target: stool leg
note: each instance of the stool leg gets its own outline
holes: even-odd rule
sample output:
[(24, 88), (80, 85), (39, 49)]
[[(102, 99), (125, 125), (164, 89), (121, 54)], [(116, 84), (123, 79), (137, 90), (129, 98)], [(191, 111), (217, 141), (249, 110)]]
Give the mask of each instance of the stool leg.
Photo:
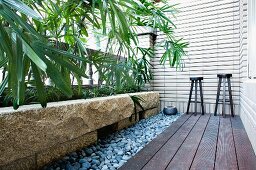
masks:
[(204, 115), (204, 108), (203, 97), (202, 84), (201, 80), (199, 80), (200, 92), (201, 101), (202, 115)]
[(232, 95), (231, 84), (230, 78), (228, 76), (227, 82), (228, 80), (228, 84), (229, 96), (230, 103), (231, 113), (232, 117), (234, 117), (233, 103)]
[(226, 115), (225, 111), (226, 101), (226, 78), (224, 78), (223, 81), (223, 100), (222, 113), (223, 117), (227, 116)]
[(197, 87), (198, 81), (196, 79), (195, 84), (195, 116), (197, 113)]
[(218, 115), (217, 114), (217, 109), (219, 100), (220, 90), (222, 78), (220, 76), (219, 79), (217, 92), (216, 103), (215, 107), (214, 116)]
[(189, 97), (187, 109), (187, 115), (189, 113), (190, 103), (191, 103), (191, 99), (193, 88), (194, 81), (192, 79), (191, 84), (191, 85)]

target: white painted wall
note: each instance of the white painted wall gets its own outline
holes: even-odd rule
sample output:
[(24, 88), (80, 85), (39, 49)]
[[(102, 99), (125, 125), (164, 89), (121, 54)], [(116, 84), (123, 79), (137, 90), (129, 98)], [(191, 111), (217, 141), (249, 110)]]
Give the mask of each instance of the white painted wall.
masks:
[(256, 79), (256, 50), (255, 46), (256, 42), (256, 1), (254, 0), (248, 0), (248, 35), (248, 56), (249, 60), (248, 65), (248, 73), (250, 78), (252, 78)]
[(250, 140), (254, 149), (254, 150), (256, 154), (256, 96), (256, 80), (248, 80), (242, 83), (242, 84), (241, 99), (241, 113), (240, 113), (242, 121), (244, 125)]
[[(177, 25), (176, 35), (183, 38), (189, 42), (189, 47), (187, 50), (187, 57), (184, 57), (185, 67), (182, 71), (176, 72), (175, 68), (170, 68), (167, 64), (163, 66), (158, 63), (163, 52), (161, 49), (156, 49), (156, 58), (151, 62), (155, 65), (153, 69), (154, 77), (153, 86), (155, 90), (160, 92), (161, 102), (163, 108), (166, 105), (173, 105), (177, 106), (180, 112), (185, 112), (187, 107), (190, 85), (189, 77), (194, 76), (204, 76), (203, 87), (206, 113), (213, 113), (215, 105), (217, 86), (217, 73), (232, 73), (233, 75), (231, 80), (233, 89), (233, 95), (235, 107), (235, 113), (238, 114), (239, 110), (240, 73), (239, 70), (240, 62), (239, 58), (240, 54), (239, 43), (240, 41), (239, 37), (240, 29), (239, 0), (176, 0), (177, 7), (180, 12), (177, 15), (177, 20), (173, 21)], [(157, 41), (161, 41), (164, 37), (160, 32)], [(218, 110), (221, 111), (221, 105)], [(192, 105), (191, 110), (195, 107)]]
[(254, 15), (254, 20), (255, 18), (255, 4), (253, 4), (254, 0), (247, 0), (240, 0), (240, 63), (240, 85), (241, 83), (240, 90), (240, 115), (246, 130), (255, 152), (256, 154), (256, 80), (250, 79), (248, 77), (255, 77), (254, 74), (256, 67), (255, 53), (254, 49), (255, 43), (254, 43), (256, 34), (251, 31), (255, 28), (250, 28), (251, 26), (254, 27), (252, 20)]

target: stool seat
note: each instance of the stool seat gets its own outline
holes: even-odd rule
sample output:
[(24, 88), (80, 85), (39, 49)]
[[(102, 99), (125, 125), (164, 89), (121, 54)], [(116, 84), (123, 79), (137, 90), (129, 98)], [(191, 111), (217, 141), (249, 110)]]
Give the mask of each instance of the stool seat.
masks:
[(203, 80), (203, 77), (190, 77), (190, 80), (195, 80), (193, 81), (199, 80)]
[(222, 78), (228, 78), (232, 77), (232, 74), (217, 74), (217, 77)]

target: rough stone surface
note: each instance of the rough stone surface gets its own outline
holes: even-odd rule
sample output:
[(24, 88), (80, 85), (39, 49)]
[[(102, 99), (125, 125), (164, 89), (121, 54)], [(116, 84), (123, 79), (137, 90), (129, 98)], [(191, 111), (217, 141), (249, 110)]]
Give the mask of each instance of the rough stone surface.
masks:
[(69, 153), (90, 145), (97, 142), (97, 131), (93, 131), (95, 132), (91, 132), (72, 140), (61, 144), (56, 144), (56, 146), (54, 146), (48, 149), (42, 151), (37, 154), (37, 166), (40, 167), (41, 167), (46, 164), (53, 160), (65, 155), (67, 153)]
[[(145, 101), (140, 101), (140, 103), (144, 109), (145, 110), (151, 109), (152, 108), (159, 107), (160, 104), (159, 93), (155, 92), (150, 92), (144, 93), (146, 92), (143, 92), (139, 93), (132, 93), (128, 95), (133, 96), (138, 96), (144, 100)], [(136, 112), (139, 112), (143, 110), (138, 106), (136, 106)]]
[(1, 129), (0, 134), (0, 153), (2, 153), (0, 157), (0, 165), (2, 165), (17, 159), (35, 154), (35, 152), (51, 147), (59, 143), (63, 143), (105, 126), (121, 120), (132, 115), (134, 109), (132, 99), (127, 95), (116, 95), (118, 96), (113, 96), (83, 100), (79, 100), (59, 102), (49, 103), (48, 108), (42, 108), (38, 105), (26, 106), (22, 107), (16, 111), (10, 108), (3, 108), (0, 112), (0, 125)]
[(144, 119), (145, 119), (154, 115), (157, 114), (159, 109), (157, 108), (153, 108), (151, 109), (147, 109), (149, 110), (142, 111), (141, 117)]
[(19, 159), (9, 163), (2, 166), (0, 166), (0, 170), (32, 170), (36, 169), (36, 162), (35, 155), (34, 155), (32, 156), (31, 156)]
[(119, 121), (116, 125), (116, 130), (120, 130), (128, 127), (134, 124), (139, 121), (139, 115), (140, 114), (136, 113), (136, 117), (134, 113), (131, 117), (123, 119), (124, 120)]
[[(0, 134), (0, 167), (19, 159), (36, 155), (39, 152), (52, 148), (58, 144), (63, 144), (69, 141), (79, 138), (86, 134), (129, 117), (134, 113), (134, 106), (133, 102), (128, 94), (121, 95), (97, 98), (84, 100), (84, 99), (79, 100), (67, 101), (48, 103), (47, 108), (43, 108), (39, 105), (33, 105), (23, 106), (15, 111), (11, 108), (1, 108), (0, 113), (0, 125), (1, 129)], [(159, 103), (159, 94), (152, 92), (146, 92), (142, 93), (134, 93), (130, 95), (142, 96), (146, 102), (141, 103), (146, 108), (151, 107), (151, 108)]]

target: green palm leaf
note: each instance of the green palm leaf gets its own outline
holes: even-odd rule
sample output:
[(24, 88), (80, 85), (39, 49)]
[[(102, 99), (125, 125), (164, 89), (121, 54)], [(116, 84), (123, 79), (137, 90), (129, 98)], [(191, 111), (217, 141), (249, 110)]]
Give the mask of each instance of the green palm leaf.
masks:
[(37, 94), (40, 104), (41, 102), (42, 107), (46, 107), (47, 105), (47, 98), (45, 94), (44, 84), (41, 78), (40, 70), (37, 67), (32, 61), (31, 64), (31, 65), (35, 80), (35, 82), (37, 90)]
[(42, 20), (42, 19), (36, 12), (21, 1), (19, 0), (2, 0), (2, 2), (8, 6), (13, 9), (15, 9), (20, 12), (26, 15), (38, 20)]

